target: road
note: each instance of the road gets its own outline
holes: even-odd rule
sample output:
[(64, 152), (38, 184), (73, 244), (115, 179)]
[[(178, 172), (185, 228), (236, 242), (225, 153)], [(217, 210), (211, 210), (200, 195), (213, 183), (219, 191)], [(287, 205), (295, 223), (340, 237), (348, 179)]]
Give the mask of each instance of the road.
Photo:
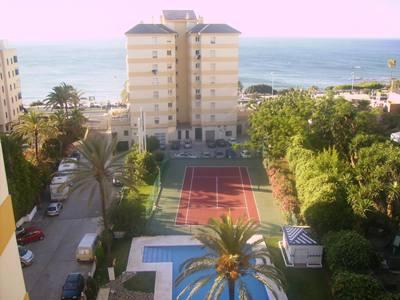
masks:
[(49, 217), (45, 215), (46, 203), (44, 203), (30, 224), (25, 223), (24, 226), (36, 225), (43, 229), (45, 236), (44, 240), (26, 245), (27, 248), (33, 251), (35, 258), (32, 265), (23, 269), (26, 286), (31, 300), (51, 300), (60, 299), (63, 284), (68, 273), (73, 272), (81, 272), (86, 276), (91, 267), (91, 264), (78, 263), (75, 258), (75, 251), (81, 239), (85, 233), (96, 232), (98, 227), (101, 213), (101, 209), (99, 195), (95, 193), (90, 201), (89, 199), (90, 191), (82, 189), (71, 193), (68, 199), (63, 202), (64, 208), (59, 216)]

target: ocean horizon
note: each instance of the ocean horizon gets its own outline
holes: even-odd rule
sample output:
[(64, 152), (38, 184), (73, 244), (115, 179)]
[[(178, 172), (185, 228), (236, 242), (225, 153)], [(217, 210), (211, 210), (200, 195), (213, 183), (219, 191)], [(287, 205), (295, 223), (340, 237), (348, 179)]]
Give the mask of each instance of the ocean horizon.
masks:
[[(400, 62), (400, 39), (361, 39), (339, 38), (281, 38), (241, 37), (240, 44), (239, 78), (245, 87), (254, 84), (271, 84), (274, 80), (274, 88), (281, 89), (293, 87), (304, 88), (315, 86), (322, 88), (332, 85), (351, 83), (353, 71), (356, 82), (374, 80), (384, 82), (389, 82), (391, 72), (387, 66), (387, 59), (394, 58)], [(93, 96), (98, 102), (119, 100), (119, 96), (127, 77), (125, 61), (125, 39), (119, 39), (108, 40), (53, 42), (42, 42), (10, 43), (10, 45), (17, 48), (21, 81), (23, 103), (28, 104), (34, 101), (44, 99), (53, 87), (63, 82), (71, 84), (84, 93), (86, 97)], [(393, 69), (393, 77), (400, 78), (400, 68)]]

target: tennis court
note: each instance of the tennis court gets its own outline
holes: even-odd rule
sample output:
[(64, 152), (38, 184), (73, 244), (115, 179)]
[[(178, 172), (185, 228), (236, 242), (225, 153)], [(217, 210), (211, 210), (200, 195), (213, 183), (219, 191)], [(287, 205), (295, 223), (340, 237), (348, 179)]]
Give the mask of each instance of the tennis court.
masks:
[(253, 192), (251, 186), (251, 181), (247, 167), (239, 166), (221, 166), (217, 167), (207, 166), (187, 166), (185, 172), (175, 224), (180, 225), (203, 225), (208, 223), (209, 218), (216, 218), (222, 215), (230, 213), (234, 219), (241, 217), (259, 222), (260, 220)]

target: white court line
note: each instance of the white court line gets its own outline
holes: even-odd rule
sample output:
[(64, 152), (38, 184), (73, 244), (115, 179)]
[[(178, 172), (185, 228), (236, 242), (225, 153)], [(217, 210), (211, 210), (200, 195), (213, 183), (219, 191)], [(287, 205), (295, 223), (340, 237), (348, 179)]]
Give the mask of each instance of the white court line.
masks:
[(185, 224), (187, 224), (189, 211), (191, 197), (192, 189), (193, 178), (194, 176), (195, 168), (192, 168), (192, 173), (189, 192), (189, 197), (187, 207), (186, 213)]
[(197, 174), (196, 178), (213, 178), (217, 177), (224, 178), (240, 178), (240, 176), (223, 176), (217, 175), (219, 176), (198, 176)]
[(261, 218), (259, 212), (257, 203), (255, 195), (254, 190), (252, 187), (252, 182), (250, 174), (248, 167), (245, 167), (249, 181), (249, 183), (250, 183), (253, 196), (253, 200), (255, 205), (258, 218), (259, 222), (261, 222)]
[(177, 224), (177, 220), (179, 212), (181, 205), (182, 197), (182, 193), (185, 181), (186, 179), (187, 167), (186, 165), (183, 178), (182, 183), (180, 194), (179, 203), (177, 209), (175, 220), (175, 225)]
[(246, 207), (248, 218), (249, 220), (250, 218), (249, 212), (248, 208), (247, 199), (244, 187), (243, 180), (242, 176), (241, 167), (239, 167), (239, 173), (241, 178), (241, 182), (242, 188), (244, 195)]
[(215, 177), (216, 181), (216, 208), (220, 207), (219, 206), (218, 200), (219, 202), (218, 195), (218, 176)]

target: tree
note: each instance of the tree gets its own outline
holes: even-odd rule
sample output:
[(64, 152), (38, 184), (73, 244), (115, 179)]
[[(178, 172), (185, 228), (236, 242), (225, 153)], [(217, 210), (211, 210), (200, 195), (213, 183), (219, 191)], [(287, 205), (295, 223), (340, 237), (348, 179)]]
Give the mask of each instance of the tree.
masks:
[(146, 143), (147, 151), (152, 152), (160, 148), (160, 142), (158, 138), (154, 136), (146, 136)]
[(330, 270), (333, 272), (342, 271), (365, 272), (375, 265), (376, 261), (369, 241), (355, 231), (346, 230), (348, 231), (343, 231), (333, 232), (326, 235), (323, 240), (325, 247), (326, 260)]
[(243, 88), (244, 88), (242, 83), (239, 79), (238, 84), (238, 94), (242, 93), (243, 92)]
[(39, 161), (39, 154), (41, 146), (46, 140), (55, 137), (58, 133), (57, 129), (52, 122), (48, 120), (41, 114), (31, 110), (28, 114), (22, 115), (19, 120), (21, 122), (13, 128), (13, 132), (18, 135), (27, 140), (34, 148), (36, 161)]
[(120, 97), (122, 102), (125, 103), (127, 103), (129, 99), (129, 81), (127, 81), (129, 80), (125, 81), (124, 86), (120, 93)]
[(58, 86), (54, 87), (45, 100), (46, 106), (55, 109), (59, 109), (64, 110), (67, 118), (69, 117), (68, 110), (70, 105), (73, 105), (76, 110), (79, 106), (79, 102), (83, 94), (82, 92), (75, 89), (74, 87), (63, 82)]
[[(186, 278), (198, 272), (208, 271), (208, 273), (199, 277), (182, 289), (177, 299), (181, 298), (188, 292), (186, 299), (190, 299), (199, 289), (211, 282), (211, 286), (206, 297), (208, 299), (219, 299), (225, 287), (228, 286), (229, 295), (229, 299), (235, 299), (235, 290), (238, 289), (240, 299), (251, 299), (251, 293), (242, 279), (243, 277), (248, 276), (252, 277), (270, 288), (272, 293), (277, 297), (275, 289), (270, 282), (274, 282), (279, 287), (283, 286), (284, 282), (280, 273), (274, 266), (266, 264), (270, 257), (269, 251), (265, 248), (261, 249), (255, 247), (264, 241), (262, 239), (248, 244), (249, 239), (256, 233), (257, 225), (252, 221), (245, 221), (241, 219), (234, 222), (230, 215), (223, 216), (219, 219), (210, 219), (209, 223), (204, 229), (199, 229), (199, 233), (194, 236), (210, 251), (205, 256), (187, 259), (180, 267), (181, 274), (176, 278), (175, 284), (178, 285)], [(265, 263), (262, 264), (254, 264), (255, 259), (259, 259)]]
[(332, 288), (332, 293), (336, 300), (368, 300), (383, 299), (385, 298), (379, 298), (385, 294), (384, 289), (376, 279), (370, 275), (358, 274), (345, 271), (346, 272), (340, 272), (334, 275), (333, 279)]
[(115, 139), (110, 139), (106, 136), (99, 134), (97, 135), (91, 135), (88, 139), (79, 141), (78, 150), (85, 159), (85, 160), (80, 159), (79, 168), (74, 171), (71, 175), (71, 182), (74, 182), (73, 189), (78, 190), (83, 187), (91, 191), (91, 198), (96, 191), (98, 191), (100, 195), (102, 217), (104, 228), (106, 248), (106, 255), (109, 263), (111, 263), (111, 235), (109, 223), (107, 216), (107, 208), (110, 203), (112, 184), (112, 179), (115, 173), (119, 171), (122, 166), (120, 160), (126, 154), (124, 153), (114, 156), (117, 140)]
[(397, 65), (397, 63), (396, 59), (392, 58), (391, 58), (389, 60), (388, 58), (387, 64), (388, 68), (389, 68), (391, 73), (390, 77), (390, 81), (392, 85), (393, 75), (393, 69), (395, 69)]
[[(272, 87), (269, 85), (263, 84), (260, 84), (256, 85), (252, 85), (245, 89), (245, 94), (272, 94)], [(274, 94), (278, 93), (276, 92), (278, 91), (274, 90)]]

